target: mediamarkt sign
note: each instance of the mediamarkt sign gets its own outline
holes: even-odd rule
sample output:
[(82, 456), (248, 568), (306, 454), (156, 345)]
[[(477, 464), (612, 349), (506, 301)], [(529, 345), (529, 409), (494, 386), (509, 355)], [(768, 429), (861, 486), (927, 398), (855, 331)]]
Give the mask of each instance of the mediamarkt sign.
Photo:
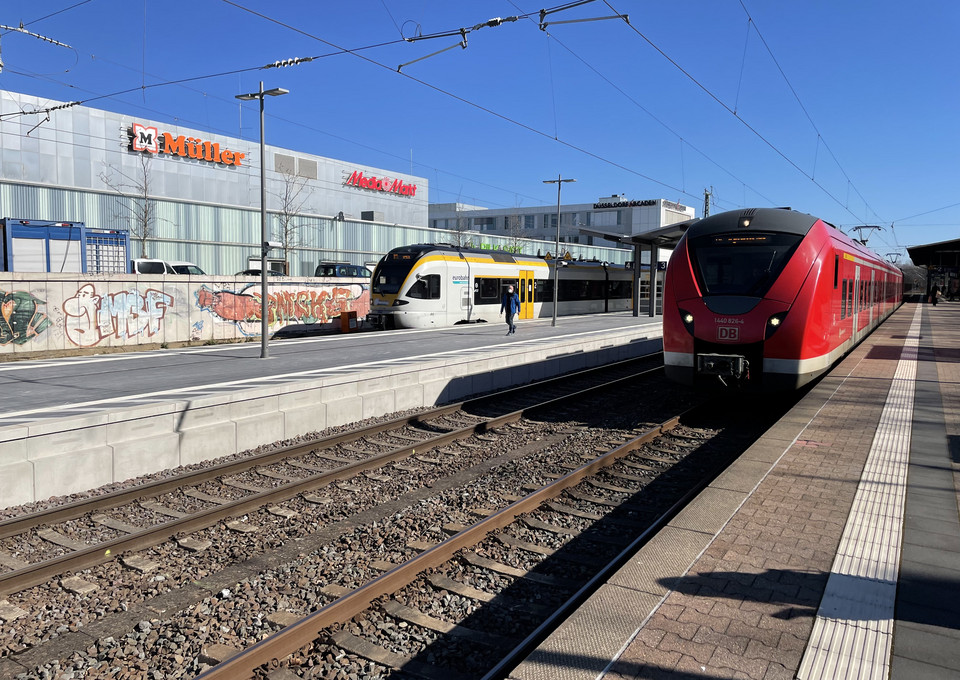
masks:
[(175, 137), (168, 132), (160, 133), (156, 127), (149, 127), (135, 122), (130, 129), (131, 149), (136, 152), (146, 152), (154, 154), (166, 154), (189, 158), (224, 165), (241, 166), (241, 162), (245, 157), (245, 153), (238, 152), (225, 149), (221, 151), (220, 144), (182, 135)]
[(392, 180), (385, 177), (366, 176), (360, 171), (353, 171), (349, 178), (345, 180), (344, 185), (407, 196), (415, 196), (417, 185), (405, 184), (400, 178)]

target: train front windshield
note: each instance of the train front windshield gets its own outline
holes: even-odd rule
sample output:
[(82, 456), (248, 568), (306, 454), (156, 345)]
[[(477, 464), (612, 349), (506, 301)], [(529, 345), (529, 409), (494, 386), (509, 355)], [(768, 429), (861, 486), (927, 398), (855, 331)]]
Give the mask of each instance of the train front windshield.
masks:
[(383, 295), (397, 295), (403, 282), (409, 273), (414, 263), (414, 260), (401, 260), (399, 261), (382, 261), (376, 268), (373, 276), (372, 285), (372, 293)]
[(704, 295), (717, 295), (762, 297), (772, 285), (804, 236), (798, 234), (753, 232), (749, 233), (732, 233), (707, 235), (693, 238), (688, 245), (698, 282)]

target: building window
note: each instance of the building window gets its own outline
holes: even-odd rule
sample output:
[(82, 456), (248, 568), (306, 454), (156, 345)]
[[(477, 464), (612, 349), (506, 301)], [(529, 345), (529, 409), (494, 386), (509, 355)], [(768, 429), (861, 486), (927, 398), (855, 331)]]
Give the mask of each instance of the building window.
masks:
[(274, 154), (275, 167), (275, 171), (287, 175), (294, 175), (296, 171), (296, 159), (292, 156), (276, 153), (278, 154)]
[(536, 216), (532, 214), (528, 215), (523, 215), (523, 225), (524, 229), (533, 229), (535, 226), (535, 222)]
[(318, 176), (318, 170), (317, 161), (303, 158), (298, 158), (298, 175), (303, 178), (316, 180)]
[(473, 218), (473, 228), (479, 231), (494, 231), (496, 228), (494, 217), (479, 217), (477, 218)]
[(618, 211), (600, 211), (594, 212), (592, 217), (591, 226), (602, 227), (611, 227), (620, 225), (621, 221), (621, 211), (617, 210)]

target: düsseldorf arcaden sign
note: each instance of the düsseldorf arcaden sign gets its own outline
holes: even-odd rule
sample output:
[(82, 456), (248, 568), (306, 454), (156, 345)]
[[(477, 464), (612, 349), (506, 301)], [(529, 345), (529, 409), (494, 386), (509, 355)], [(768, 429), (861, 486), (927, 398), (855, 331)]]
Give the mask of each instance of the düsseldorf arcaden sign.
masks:
[(160, 133), (156, 127), (149, 127), (135, 122), (129, 131), (131, 151), (144, 152), (158, 155), (163, 154), (189, 158), (225, 166), (241, 166), (241, 162), (245, 157), (245, 153), (220, 148), (220, 144), (182, 135), (175, 136), (167, 132)]
[[(344, 186), (352, 186), (364, 189), (413, 197), (416, 193), (417, 185), (405, 184), (401, 179), (390, 179), (385, 177), (365, 176), (362, 171), (354, 170), (344, 182)], [(346, 172), (346, 171), (343, 177), (347, 177)]]

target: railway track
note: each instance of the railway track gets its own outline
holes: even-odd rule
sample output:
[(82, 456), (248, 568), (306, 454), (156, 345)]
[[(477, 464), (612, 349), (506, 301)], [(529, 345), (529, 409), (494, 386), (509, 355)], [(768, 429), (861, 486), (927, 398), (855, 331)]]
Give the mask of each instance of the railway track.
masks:
[[(279, 563), (314, 544), (335, 539), (355, 517), (376, 512), (385, 502), (443, 487), (451, 475), (489, 461), (503, 434), (548, 440), (554, 427), (546, 420), (531, 431), (524, 424), (503, 425), (544, 407), (557, 418), (575, 415), (590, 393), (603, 394), (611, 381), (609, 369), (604, 380), (592, 371), (387, 422), (297, 447), (288, 447), (181, 476), (167, 478), (1, 522), (0, 532), (0, 655), (0, 677), (4, 677), (5, 660), (16, 659), (25, 666), (46, 660), (41, 649), (95, 621), (124, 616), (124, 612), (166, 607), (156, 602), (179, 599), (176, 594), (232, 577), (233, 565), (250, 561)], [(638, 371), (634, 362), (611, 368), (621, 385)], [(301, 471), (319, 463), (336, 469), (291, 480), (291, 469)], [(271, 484), (280, 495), (297, 493), (284, 503), (253, 487)], [(17, 548), (43, 543), (43, 550), (23, 551), (44, 557), (27, 563)], [(92, 542), (102, 526), (110, 540)], [(318, 492), (304, 490), (305, 480), (315, 484)], [(258, 522), (261, 533), (245, 532)], [(211, 525), (189, 533), (191, 526)], [(566, 407), (556, 400), (567, 395)], [(306, 454), (315, 462), (303, 463)]]
[[(727, 464), (728, 459), (707, 461), (693, 454), (716, 433), (680, 427), (679, 415), (593, 458), (502, 508), (473, 508), (480, 518), (470, 526), (448, 525), (443, 528), (453, 535), (436, 545), (413, 544), (420, 552), (402, 564), (380, 563), (384, 573), (271, 636), (234, 655), (199, 676), (205, 680), (282, 676), (272, 672), (279, 668), (303, 670), (307, 659), (343, 652), (382, 666), (384, 675), (395, 670), (420, 678), (497, 677), (555, 622), (579, 602), (581, 597), (613, 570), (652, 531)], [(453, 593), (476, 601), (479, 606), (498, 606), (517, 613), (532, 629), (519, 645), (483, 625), (472, 628), (469, 615), (459, 622), (439, 619), (409, 604), (426, 584), (438, 593)], [(393, 620), (389, 627), (417, 626), (437, 634), (432, 646), (450, 645), (459, 650), (472, 644), (489, 651), (480, 658), (497, 662), (486, 667), (476, 661), (459, 668), (423, 661), (430, 656), (425, 647), (405, 654), (394, 651), (381, 634), (385, 619)], [(491, 582), (501, 582), (498, 592), (479, 589), (455, 578), (464, 567), (489, 572)], [(549, 560), (578, 565), (578, 576), (565, 576), (540, 569)], [(641, 489), (657, 484), (678, 490), (674, 495), (660, 490), (658, 500), (636, 498)], [(521, 567), (501, 560), (516, 550), (541, 558)], [(484, 556), (499, 552), (500, 560)], [(511, 595), (510, 590), (526, 591), (521, 595)], [(296, 673), (288, 677), (315, 677)], [(540, 605), (554, 599), (555, 606)], [(454, 657), (436, 652), (432, 656)]]
[[(599, 371), (592, 370), (527, 386), (398, 418), (323, 439), (276, 450), (22, 516), (0, 522), (0, 598), (48, 581), (66, 572), (84, 570), (120, 557), (135, 565), (142, 561), (132, 554), (262, 508), (273, 508), (277, 518), (290, 517), (277, 505), (299, 495), (325, 501), (311, 494), (325, 487), (419, 455), (421, 463), (426, 452), (520, 419), (528, 409), (542, 408), (555, 401), (606, 389), (610, 384), (637, 377), (630, 369), (636, 362), (628, 362), (614, 370), (627, 372), (616, 380), (598, 380)], [(9, 545), (42, 545), (46, 550), (29, 551), (42, 557), (30, 563), (11, 553)], [(189, 551), (204, 544), (184, 537), (179, 544)], [(191, 499), (193, 508), (183, 509), (183, 499)], [(130, 516), (139, 517), (139, 524), (129, 523)]]
[[(726, 450), (724, 426), (673, 426), (654, 426), (655, 416), (689, 405), (689, 394), (670, 389), (651, 373), (638, 383), (625, 376), (639, 371), (626, 365), (599, 384), (593, 372), (466, 403), (456, 410), (377, 424), (380, 434), (343, 434), (334, 453), (308, 454), (352, 461), (316, 491), (300, 490), (286, 501), (270, 501), (238, 517), (236, 508), (217, 524), (133, 555), (160, 561), (161, 567), (142, 571), (114, 560), (80, 573), (82, 579), (114, 588), (63, 596), (65, 577), (10, 596), (9, 605), (27, 610), (30, 602), (42, 601), (46, 611), (19, 618), (62, 616), (51, 634), (0, 642), (0, 678), (56, 677), (62, 671), (89, 678), (193, 677), (204, 671), (242, 678), (245, 671), (221, 664), (233, 655), (235, 664), (257, 649), (272, 649), (251, 668), (255, 677), (387, 677), (401, 667), (406, 674), (478, 677), (507, 662), (511, 640), (531, 639), (609, 567), (628, 544), (624, 537), (641, 535), (691, 484), (682, 473), (703, 479), (713, 451)], [(237, 493), (232, 501), (249, 502), (260, 493), (244, 489), (258, 470), (269, 470), (275, 479), (278, 468), (261, 458), (245, 468), (227, 467), (197, 485), (205, 495)], [(270, 635), (282, 629), (303, 637), (286, 657)], [(217, 548), (190, 553), (176, 541), (210, 541)], [(189, 565), (205, 559), (223, 561), (220, 570), (201, 573)], [(406, 427), (447, 440), (427, 446)], [(261, 525), (261, 533), (246, 533), (227, 526), (235, 523)], [(652, 429), (658, 439), (638, 446), (634, 439)], [(76, 507), (43, 511), (86, 518)], [(477, 527), (482, 517), (498, 526), (491, 535)], [(115, 508), (141, 507), (150, 492)], [(339, 612), (322, 627), (312, 613), (326, 617)], [(289, 475), (290, 459), (280, 463)]]

